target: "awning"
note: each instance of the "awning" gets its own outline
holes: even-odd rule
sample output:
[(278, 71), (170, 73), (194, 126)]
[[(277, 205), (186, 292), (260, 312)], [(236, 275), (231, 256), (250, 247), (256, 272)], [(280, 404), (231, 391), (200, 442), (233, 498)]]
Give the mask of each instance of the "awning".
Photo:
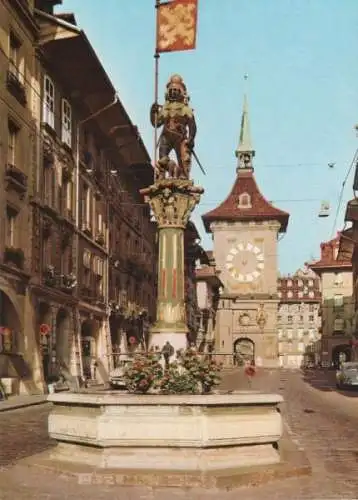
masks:
[(21, 354), (7, 353), (0, 353), (0, 378), (30, 379), (32, 375), (31, 371), (28, 365)]

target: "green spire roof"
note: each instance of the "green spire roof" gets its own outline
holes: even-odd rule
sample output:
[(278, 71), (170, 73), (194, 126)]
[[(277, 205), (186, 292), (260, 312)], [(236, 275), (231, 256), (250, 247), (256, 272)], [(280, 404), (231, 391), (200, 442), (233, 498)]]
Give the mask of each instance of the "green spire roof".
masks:
[(250, 129), (247, 97), (245, 94), (244, 99), (243, 110), (242, 114), (241, 125), (239, 144), (236, 154), (241, 153), (252, 152), (254, 151), (252, 146)]

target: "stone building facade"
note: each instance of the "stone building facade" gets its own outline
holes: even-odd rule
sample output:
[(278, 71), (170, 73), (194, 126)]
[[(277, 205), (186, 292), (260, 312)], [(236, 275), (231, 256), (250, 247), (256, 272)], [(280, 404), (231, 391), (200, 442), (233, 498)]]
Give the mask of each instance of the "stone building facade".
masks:
[[(150, 322), (155, 314), (157, 249), (154, 226), (138, 190), (153, 182), (153, 172), (148, 154), (138, 132), (116, 94), (115, 90), (86, 36), (78, 27), (73, 14), (53, 15), (53, 5), (59, 1), (37, 0), (35, 10), (31, 2), (12, 2), (26, 5), (35, 30), (33, 39), (29, 39), (28, 73), (26, 93), (28, 104), (23, 113), (31, 117), (31, 133), (24, 134), (20, 151), (29, 152), (25, 160), (19, 157), (9, 178), (9, 196), (19, 199), (15, 202), (11, 200), (2, 209), (7, 218), (5, 228), (13, 243), (2, 248), (0, 284), (2, 292), (2, 345), (7, 339), (9, 330), (13, 332), (14, 352), (23, 353), (32, 374), (31, 384), (20, 384), (23, 392), (45, 391), (45, 382), (58, 372), (60, 364), (66, 366), (70, 372), (99, 382), (104, 380), (113, 366), (112, 351), (114, 345), (126, 346), (130, 337), (136, 343), (144, 343)], [(17, 279), (12, 293), (4, 283), (9, 273)], [(9, 100), (9, 111), (15, 106), (10, 88), (3, 90)], [(10, 44), (15, 13), (11, 12), (8, 34)], [(8, 154), (12, 154), (10, 126)], [(20, 214), (16, 221), (6, 214)], [(9, 303), (14, 304), (14, 313), (10, 312)], [(3, 114), (12, 116), (12, 111)]]
[(277, 293), (277, 244), (278, 234), (286, 231), (289, 214), (275, 207), (264, 198), (256, 183), (253, 166), (254, 151), (251, 144), (247, 105), (245, 97), (239, 146), (236, 152), (238, 159), (237, 176), (230, 194), (217, 208), (203, 215), (203, 220), (207, 231), (213, 233), (215, 263), (224, 287), (220, 297), (217, 315), (215, 351), (222, 353), (234, 353), (233, 359), (238, 363), (250, 360), (266, 366), (278, 366), (277, 319), (277, 310), (279, 301)]
[(217, 313), (219, 301), (220, 291), (223, 286), (219, 276), (220, 274), (216, 269), (211, 250), (206, 252), (207, 260), (203, 262), (197, 261), (195, 273), (196, 279), (196, 285), (199, 316), (198, 334), (196, 344), (200, 352), (210, 352), (214, 351), (215, 345), (215, 334)]
[(321, 303), (320, 280), (318, 276), (306, 266), (304, 269), (299, 269), (296, 273), (291, 276), (280, 276), (278, 279), (278, 296), (280, 300), (278, 308), (277, 327), (279, 358), (279, 363), (280, 367), (297, 369), (310, 363), (316, 364), (320, 362), (321, 354)]
[[(338, 257), (339, 261), (349, 261), (352, 265), (352, 290), (353, 294), (352, 299), (353, 310), (352, 331), (352, 338), (350, 339), (351, 351), (351, 356), (352, 360), (358, 360), (358, 199), (354, 198), (347, 203), (345, 218), (345, 222), (351, 226), (341, 232), (340, 243)], [(358, 161), (356, 161), (353, 188), (354, 193), (358, 190)]]
[(317, 261), (309, 263), (309, 267), (320, 277), (321, 283), (322, 305), (322, 316), (321, 361), (325, 364), (329, 364), (333, 363), (337, 366), (341, 360), (349, 360), (351, 357), (351, 341), (354, 330), (354, 305), (352, 296), (353, 290), (352, 264), (350, 260), (346, 260), (340, 259), (338, 254), (342, 235), (340, 232), (335, 238), (327, 242), (321, 243), (321, 258)]
[[(31, 277), (31, 248), (32, 220), (31, 216), (32, 180), (36, 164), (36, 131), (35, 118), (36, 114), (37, 90), (33, 83), (36, 79), (36, 57), (35, 48), (38, 32), (34, 14), (34, 1), (2, 0), (0, 6), (0, 133), (1, 140), (0, 151), (0, 342), (0, 377), (11, 375), (6, 372), (7, 361), (10, 357), (24, 376), (28, 367), (35, 367), (39, 365), (38, 353), (33, 349), (35, 342), (34, 332), (31, 328), (31, 318), (32, 304), (28, 285)], [(19, 380), (10, 379), (5, 381), (8, 392), (19, 392)], [(34, 389), (32, 381), (27, 379), (26, 386), (28, 390)]]
[(196, 265), (198, 262), (203, 264), (208, 263), (206, 254), (200, 244), (200, 236), (196, 227), (192, 221), (189, 221), (184, 233), (184, 275), (185, 297), (185, 302), (186, 322), (188, 329), (188, 341), (196, 344), (200, 326), (200, 312), (198, 304), (198, 293), (196, 279)]

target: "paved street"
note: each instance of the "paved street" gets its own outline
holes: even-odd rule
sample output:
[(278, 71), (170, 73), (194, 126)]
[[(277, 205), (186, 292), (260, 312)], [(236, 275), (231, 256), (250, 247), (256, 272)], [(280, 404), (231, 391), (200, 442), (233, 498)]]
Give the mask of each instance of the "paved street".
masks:
[[(30, 500), (37, 498), (44, 498), (53, 500), (74, 499), (117, 499), (124, 500), (155, 499), (161, 500), (181, 498), (200, 499), (204, 500), (218, 498), (226, 500), (240, 499), (249, 500), (264, 498), (275, 500), (292, 499), (349, 499), (358, 498), (358, 394), (349, 391), (337, 392), (334, 385), (334, 372), (311, 371), (306, 373), (282, 371), (261, 372), (253, 382), (253, 389), (258, 388), (282, 393), (285, 399), (282, 411), (293, 439), (304, 448), (313, 468), (312, 476), (273, 482), (256, 488), (243, 488), (228, 492), (202, 491), (184, 491), (164, 489), (153, 492), (147, 488), (126, 488), (110, 485), (111, 478), (105, 478), (107, 484), (98, 484), (99, 479), (93, 476), (91, 485), (82, 484), (87, 477), (72, 478), (26, 466), (20, 464), (12, 465), (18, 459), (41, 450), (51, 445), (46, 436), (46, 417), (48, 410), (48, 405), (7, 412), (0, 414), (0, 464), (6, 466), (0, 474), (0, 499)], [(232, 389), (239, 387), (247, 389), (247, 382), (234, 373), (226, 377), (225, 388)]]

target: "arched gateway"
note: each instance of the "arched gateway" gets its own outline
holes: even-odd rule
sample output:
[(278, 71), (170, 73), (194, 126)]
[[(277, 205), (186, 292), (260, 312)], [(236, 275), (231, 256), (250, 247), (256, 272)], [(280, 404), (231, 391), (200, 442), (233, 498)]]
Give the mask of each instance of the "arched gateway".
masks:
[(234, 364), (241, 366), (246, 362), (254, 362), (255, 358), (255, 343), (251, 339), (244, 337), (237, 339), (234, 343), (233, 347), (234, 355)]
[(21, 327), (21, 323), (15, 307), (13, 303), (7, 294), (0, 290), (0, 352), (9, 352), (16, 353), (19, 349)]
[(335, 346), (332, 350), (332, 361), (337, 368), (338, 368), (341, 363), (344, 362), (349, 362), (351, 359), (351, 348), (350, 346), (346, 344), (342, 344), (342, 345)]

